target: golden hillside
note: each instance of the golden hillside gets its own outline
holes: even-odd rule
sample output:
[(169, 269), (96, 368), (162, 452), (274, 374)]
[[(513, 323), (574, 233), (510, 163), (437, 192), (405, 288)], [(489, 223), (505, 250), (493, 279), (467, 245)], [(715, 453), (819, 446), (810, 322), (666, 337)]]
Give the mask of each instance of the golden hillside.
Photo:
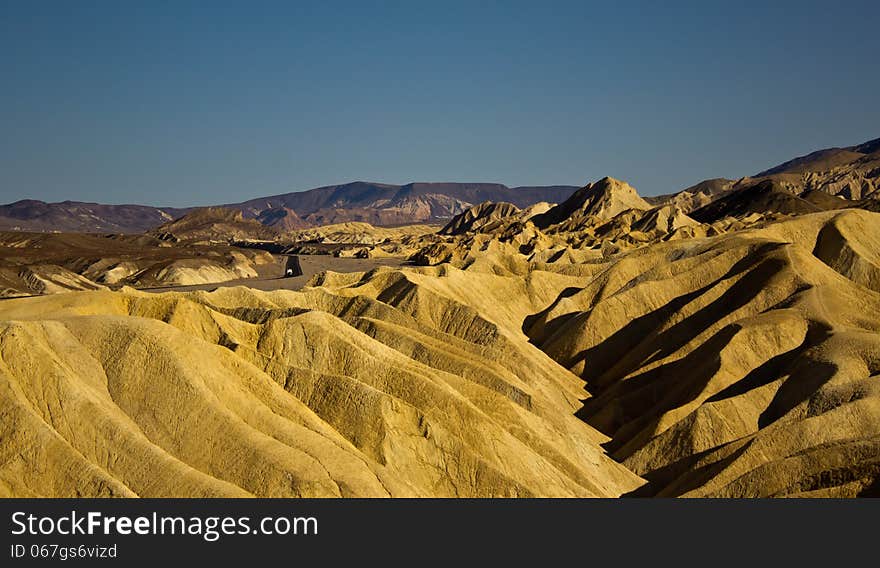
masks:
[[(582, 383), (518, 335), (502, 329), (457, 299), (460, 287), (471, 287), (465, 274), (449, 279), (436, 274), (380, 270), (359, 284), (337, 287), (330, 284), (300, 292), (260, 292), (237, 287), (209, 293), (151, 295), (137, 291), (80, 293), (2, 302), (0, 350), (4, 410), (0, 493), (11, 496), (615, 496), (641, 485), (640, 479), (606, 456), (598, 445), (608, 439), (576, 418)], [(524, 299), (519, 309), (525, 314), (538, 306)], [(546, 294), (550, 288), (542, 283), (534, 292)], [(506, 285), (516, 290), (525, 286), (512, 280)]]
[(440, 246), (452, 261), (432, 266), (376, 269), (365, 273), (321, 273), (303, 290), (263, 292), (239, 286), (204, 292), (151, 294), (127, 288), (0, 301), (0, 393), (4, 410), (0, 459), (0, 495), (11, 496), (623, 496), (852, 496), (877, 494), (880, 465), (880, 214), (856, 209), (754, 219), (720, 226), (698, 223), (673, 206), (623, 208), (605, 197), (631, 193), (611, 179), (607, 195), (588, 194), (571, 219), (596, 202), (618, 214), (548, 235), (517, 214), (509, 223), (494, 215), (490, 232), (451, 236), (427, 246), (426, 259)]

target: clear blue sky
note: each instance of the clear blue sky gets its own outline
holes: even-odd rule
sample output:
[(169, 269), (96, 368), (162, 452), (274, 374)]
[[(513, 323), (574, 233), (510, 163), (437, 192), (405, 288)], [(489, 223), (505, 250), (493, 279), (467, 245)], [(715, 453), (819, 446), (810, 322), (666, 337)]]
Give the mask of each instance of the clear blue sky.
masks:
[(673, 191), (709, 177), (741, 177), (818, 148), (854, 144), (880, 136), (880, 2), (570, 2), (390, 1), (376, 2), (91, 1), (0, 0), (0, 202), (25, 198), (175, 205), (219, 203), (361, 179), (394, 183), (414, 181), (486, 181), (511, 185), (580, 184), (608, 175), (625, 179), (646, 195)]

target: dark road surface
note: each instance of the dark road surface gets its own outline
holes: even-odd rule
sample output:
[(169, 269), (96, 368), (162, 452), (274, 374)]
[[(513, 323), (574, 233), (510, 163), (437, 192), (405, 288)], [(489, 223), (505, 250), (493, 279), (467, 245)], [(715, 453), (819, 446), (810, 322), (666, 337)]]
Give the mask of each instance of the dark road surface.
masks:
[(303, 274), (295, 277), (283, 277), (287, 259), (286, 255), (274, 255), (276, 260), (274, 264), (260, 267), (261, 276), (256, 278), (239, 279), (222, 282), (184, 286), (170, 286), (146, 288), (139, 288), (144, 291), (155, 292), (211, 290), (221, 287), (244, 286), (261, 290), (272, 290), (283, 289), (296, 290), (302, 288), (310, 278), (316, 274), (327, 270), (344, 273), (349, 272), (361, 272), (368, 271), (378, 266), (389, 266), (393, 267), (402, 266), (406, 260), (402, 258), (381, 258), (375, 259), (339, 258), (327, 255), (298, 255)]

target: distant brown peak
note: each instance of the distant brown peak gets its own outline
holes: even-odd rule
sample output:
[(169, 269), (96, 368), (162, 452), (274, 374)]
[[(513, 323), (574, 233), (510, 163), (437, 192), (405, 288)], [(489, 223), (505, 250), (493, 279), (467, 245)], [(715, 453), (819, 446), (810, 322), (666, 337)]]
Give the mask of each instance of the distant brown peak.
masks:
[(506, 202), (496, 202), (486, 201), (470, 207), (462, 213), (477, 216), (488, 213), (499, 213), (504, 215), (517, 213), (521, 210), (514, 204)]
[(210, 207), (199, 208), (183, 216), (180, 220), (187, 219), (209, 221), (217, 220), (222, 221), (244, 221), (244, 217), (242, 211), (237, 209), (222, 207), (208, 206)]

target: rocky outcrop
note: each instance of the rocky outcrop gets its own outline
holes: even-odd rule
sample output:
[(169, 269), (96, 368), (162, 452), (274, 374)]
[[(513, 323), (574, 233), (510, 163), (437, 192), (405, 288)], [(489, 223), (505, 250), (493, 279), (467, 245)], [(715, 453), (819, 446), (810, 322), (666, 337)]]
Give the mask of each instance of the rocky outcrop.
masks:
[(151, 233), (155, 235), (172, 235), (179, 241), (187, 241), (192, 242), (207, 241), (230, 242), (234, 240), (272, 240), (278, 235), (278, 231), (253, 219), (245, 219), (241, 211), (226, 208), (210, 207), (195, 210), (180, 218), (160, 226)]
[(626, 183), (609, 177), (605, 177), (578, 190), (570, 198), (542, 214), (534, 216), (531, 220), (537, 227), (548, 232), (569, 232), (596, 225), (598, 221), (606, 221), (627, 210), (638, 210), (642, 211), (651, 209), (651, 205), (641, 198), (633, 187)]

